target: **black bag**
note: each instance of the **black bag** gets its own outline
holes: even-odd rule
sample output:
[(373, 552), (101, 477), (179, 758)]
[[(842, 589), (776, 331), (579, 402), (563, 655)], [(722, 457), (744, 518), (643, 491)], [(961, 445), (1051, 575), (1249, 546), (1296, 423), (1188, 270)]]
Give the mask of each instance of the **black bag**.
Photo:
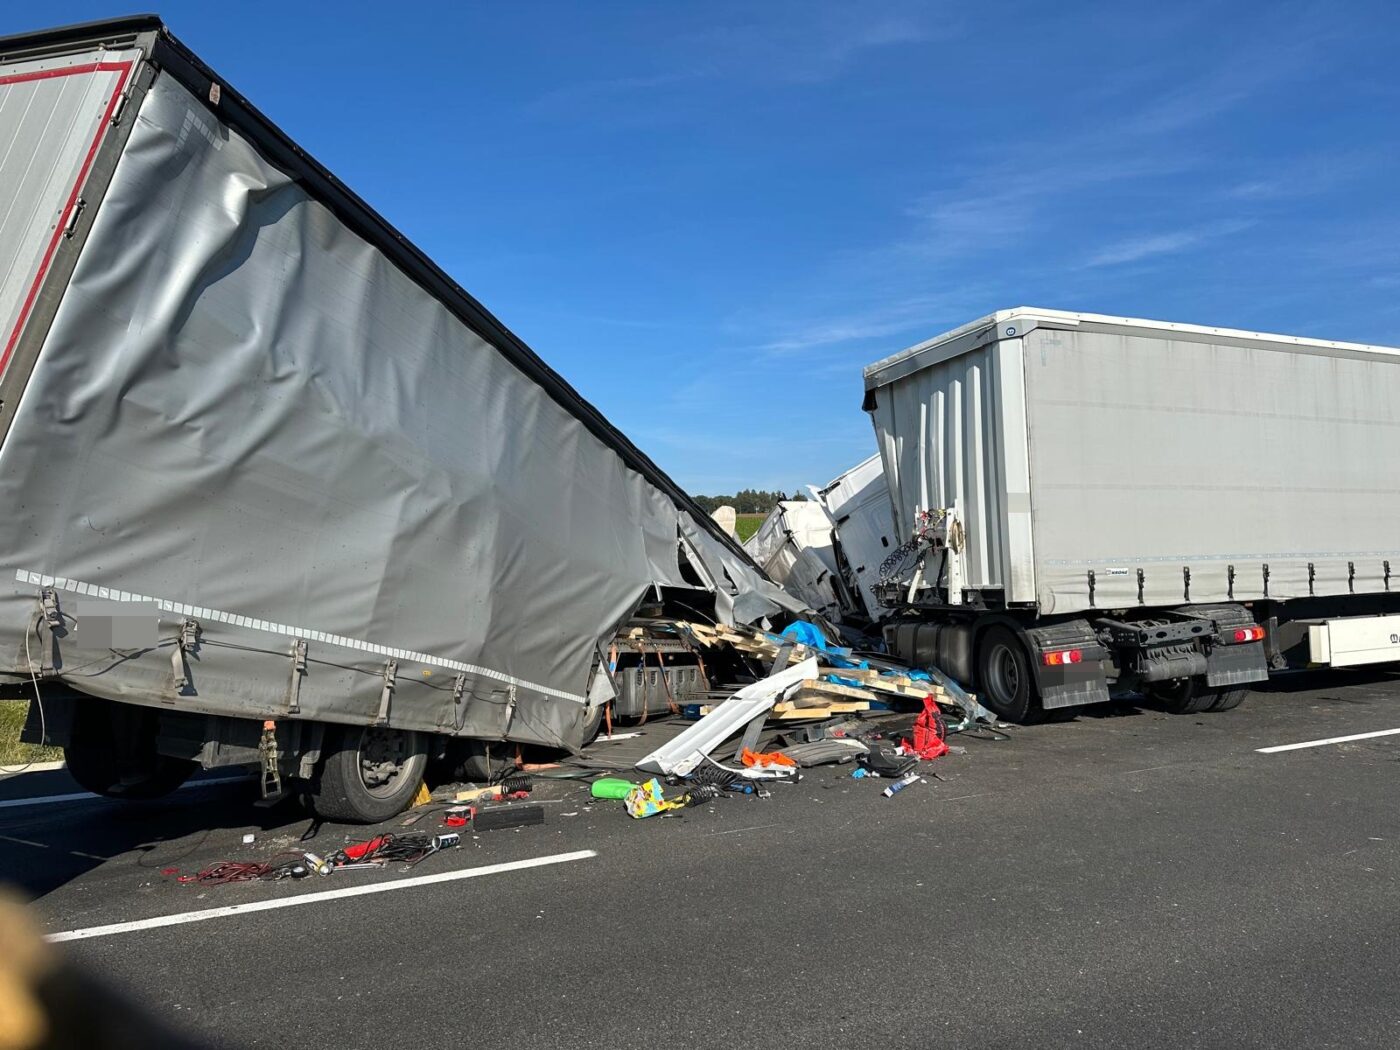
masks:
[(870, 772), (876, 774), (883, 778), (898, 778), (912, 770), (919, 762), (915, 756), (899, 754), (892, 744), (876, 744), (871, 746), (870, 752), (860, 758), (860, 762)]

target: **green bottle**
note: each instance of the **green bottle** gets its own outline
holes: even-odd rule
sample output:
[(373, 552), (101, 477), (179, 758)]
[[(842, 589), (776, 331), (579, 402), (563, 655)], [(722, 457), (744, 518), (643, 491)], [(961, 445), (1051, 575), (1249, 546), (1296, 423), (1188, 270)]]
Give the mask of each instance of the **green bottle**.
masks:
[(628, 794), (636, 785), (629, 781), (618, 778), (602, 778), (591, 783), (591, 795), (595, 798), (613, 799), (620, 800), (625, 799)]

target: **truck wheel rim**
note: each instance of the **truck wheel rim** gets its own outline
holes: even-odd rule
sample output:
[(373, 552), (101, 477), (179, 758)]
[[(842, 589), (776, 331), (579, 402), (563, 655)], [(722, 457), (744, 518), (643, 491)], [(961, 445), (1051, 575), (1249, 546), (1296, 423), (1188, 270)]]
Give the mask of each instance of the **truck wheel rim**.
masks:
[(1008, 704), (1013, 702), (1019, 691), (1020, 679), (1020, 669), (1014, 653), (1008, 645), (1000, 644), (994, 648), (989, 665), (989, 683), (990, 691), (999, 703)]
[(375, 727), (365, 730), (361, 741), (359, 769), (361, 781), (366, 790), (375, 797), (388, 797), (398, 790), (409, 755), (406, 734), (398, 731)]

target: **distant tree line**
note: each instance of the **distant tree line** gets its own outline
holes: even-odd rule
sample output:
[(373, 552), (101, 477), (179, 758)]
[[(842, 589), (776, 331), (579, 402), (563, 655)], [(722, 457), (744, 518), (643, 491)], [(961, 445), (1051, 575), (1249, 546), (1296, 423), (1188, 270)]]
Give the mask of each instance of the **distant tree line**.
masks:
[(697, 495), (692, 497), (706, 513), (711, 513), (720, 506), (727, 505), (734, 507), (737, 514), (767, 514), (781, 501), (807, 499), (805, 495), (798, 493), (789, 496), (780, 491), (772, 491), (745, 489), (733, 495), (719, 495), (715, 496)]

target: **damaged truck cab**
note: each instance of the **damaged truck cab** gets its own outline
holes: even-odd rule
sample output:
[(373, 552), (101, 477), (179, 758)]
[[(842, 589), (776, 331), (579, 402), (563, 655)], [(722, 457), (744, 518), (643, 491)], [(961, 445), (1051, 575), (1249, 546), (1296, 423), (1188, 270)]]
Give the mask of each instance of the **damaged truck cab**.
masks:
[[(991, 315), (878, 362), (865, 369), (865, 409), (872, 416), (901, 544), (882, 564), (878, 589), (889, 650), (917, 666), (935, 665), (977, 689), (981, 703), (1007, 720), (1026, 722), (1126, 693), (1144, 693), (1178, 713), (1229, 710), (1274, 669), (1339, 662), (1324, 651), (1329, 641), (1400, 633), (1400, 603), (1390, 587), (1400, 509), (1400, 458), (1367, 454), (1377, 427), (1400, 427), (1400, 350), (1108, 316), (1019, 308)], [(1400, 659), (1400, 646), (1355, 642), (1348, 663)]]

